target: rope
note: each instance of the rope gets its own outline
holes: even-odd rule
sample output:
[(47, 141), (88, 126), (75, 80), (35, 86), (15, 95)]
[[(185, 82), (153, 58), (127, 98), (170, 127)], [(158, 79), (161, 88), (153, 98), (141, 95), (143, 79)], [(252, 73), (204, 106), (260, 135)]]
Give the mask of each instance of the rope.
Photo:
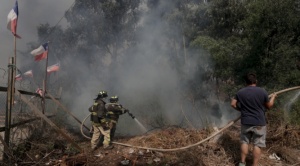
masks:
[(15, 69), (16, 67), (16, 65), (14, 64), (10, 64), (9, 63), (8, 68), (12, 68)]
[[(136, 146), (133, 145), (116, 142), (112, 142), (113, 144), (117, 144), (118, 145), (130, 147), (142, 149), (157, 151), (164, 152), (176, 151), (183, 150), (199, 145), (209, 140), (225, 130), (231, 126), (240, 119), (240, 115), (239, 117), (229, 122), (228, 124), (218, 131), (214, 133), (208, 137), (198, 142), (197, 143), (182, 147), (178, 148), (167, 149), (155, 148), (148, 147)], [(300, 89), (300, 86), (298, 86), (294, 87), (285, 89), (275, 92), (278, 95), (285, 92), (293, 90)], [(83, 124), (84, 122), (90, 114), (84, 119), (85, 120), (81, 123)], [(87, 139), (88, 137), (83, 134)], [(82, 124), (81, 126), (81, 132), (82, 130)], [(269, 97), (271, 96), (270, 94)], [(91, 139), (90, 137), (89, 139)]]

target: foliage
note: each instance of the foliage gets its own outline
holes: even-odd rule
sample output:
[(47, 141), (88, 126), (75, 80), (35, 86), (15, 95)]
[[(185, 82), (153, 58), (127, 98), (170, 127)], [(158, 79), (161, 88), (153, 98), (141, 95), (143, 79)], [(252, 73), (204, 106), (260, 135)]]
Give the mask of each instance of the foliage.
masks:
[(236, 35), (240, 36), (240, 34), (243, 30), (243, 28), (240, 24), (241, 21), (244, 20), (245, 16), (247, 15), (245, 7), (243, 1), (234, 1), (230, 0), (228, 1), (220, 0), (216, 0), (212, 2), (212, 5), (208, 12), (211, 20), (211, 24), (209, 28), (209, 35), (215, 38), (226, 38), (231, 36)]
[[(58, 37), (52, 39), (62, 46), (54, 45), (56, 54), (68, 52), (63, 56), (86, 56), (82, 59), (93, 67), (104, 66), (95, 64), (95, 59), (103, 58), (107, 55), (111, 55), (112, 63), (116, 63), (118, 56), (129, 56), (136, 51), (134, 47), (140, 40), (139, 36), (149, 32), (144, 30), (151, 25), (158, 24), (163, 31), (164, 46), (158, 45), (154, 49), (160, 49), (164, 47), (164, 55), (172, 64), (175, 70), (182, 75), (181, 79), (193, 94), (194, 98), (202, 98), (201, 93), (194, 89), (203, 90), (201, 86), (193, 87), (198, 82), (210, 83), (209, 80), (214, 80), (218, 86), (217, 89), (228, 96), (232, 95), (236, 90), (244, 84), (243, 76), (249, 72), (254, 72), (258, 75), (259, 85), (270, 91), (275, 91), (300, 84), (300, 50), (299, 46), (300, 26), (299, 8), (294, 0), (281, 0), (275, 1), (269, 0), (259, 1), (213, 0), (206, 3), (199, 0), (172, 1), (150, 0), (145, 3), (139, 0), (106, 0), (96, 1), (90, 0), (82, 1), (76, 0), (74, 6), (65, 15), (70, 26), (65, 31), (56, 26), (55, 33)], [(189, 64), (189, 59), (186, 57), (195, 58), (198, 65), (195, 78), (191, 79), (184, 75)], [(38, 33), (41, 40), (54, 29), (47, 24), (39, 26)], [(208, 71), (201, 65), (204, 55), (209, 55), (213, 65)], [(157, 19), (144, 22), (140, 18), (146, 14)], [(190, 50), (195, 50), (199, 53), (188, 56)]]
[(217, 0), (213, 2), (209, 12), (212, 22), (208, 31), (207, 35), (200, 35), (192, 42), (192, 46), (205, 48), (209, 50), (215, 63), (215, 76), (223, 80), (231, 79), (237, 84), (241, 84), (243, 80), (241, 79), (243, 75), (250, 71), (257, 73), (259, 78), (259, 83), (270, 89), (280, 89), (292, 86), (299, 85), (299, 58), (299, 51), (298, 42), (299, 30), (298, 26), (299, 22), (298, 11), (294, 7), (294, 1), (278, 1), (274, 2), (269, 0), (265, 1), (250, 1), (235, 3), (232, 1), (221, 1)]
[[(211, 6), (208, 11), (211, 22), (206, 34), (198, 35), (191, 44), (192, 47), (201, 48), (208, 50), (215, 64), (214, 69), (214, 75), (219, 81), (221, 90), (231, 95), (235, 93), (244, 82), (242, 76), (249, 72), (254, 72), (258, 75), (259, 85), (271, 91), (283, 89), (287, 87), (296, 86), (300, 84), (299, 75), (300, 70), (299, 63), (300, 58), (299, 53), (299, 9), (293, 0), (284, 1), (280, 0), (275, 2), (270, 0), (262, 1), (228, 1), (216, 0), (211, 3)], [(293, 118), (298, 117), (299, 107), (294, 106), (293, 109)], [(292, 120), (295, 124), (298, 120)]]
[[(244, 67), (256, 69), (257, 75), (262, 75), (264, 79), (260, 79), (262, 84), (267, 84), (274, 87), (280, 85), (280, 87), (284, 87), (298, 85), (300, 82), (293, 78), (297, 75), (299, 75), (299, 68), (297, 68), (297, 63), (300, 59), (296, 52), (299, 52), (299, 47), (295, 44), (297, 41), (298, 28), (296, 28), (299, 21), (299, 17), (294, 17), (299, 13), (293, 8), (294, 4), (294, 1), (285, 1), (281, 0), (276, 2), (267, 0), (269, 1), (257, 1), (250, 3), (247, 7), (249, 13), (246, 19), (242, 22), (245, 28), (245, 33), (249, 41), (250, 48), (248, 56), (243, 60)], [(290, 74), (292, 70), (294, 74)]]
[(85, 1), (81, 1), (77, 0), (74, 6), (71, 11), (66, 13), (66, 18), (70, 25), (69, 31), (73, 33), (74, 38), (77, 44), (81, 44), (85, 48), (97, 46), (100, 50), (110, 54), (115, 58), (118, 53), (120, 49), (124, 48), (124, 41), (128, 44), (134, 43), (134, 37), (132, 32), (136, 29), (138, 18), (138, 11), (137, 9), (140, 2), (139, 0), (134, 0), (126, 1), (118, 0), (114, 1), (108, 0), (95, 1), (91, 0)]
[(290, 122), (292, 125), (296, 125), (300, 126), (300, 106), (299, 102), (295, 102), (291, 108), (289, 118), (290, 116)]

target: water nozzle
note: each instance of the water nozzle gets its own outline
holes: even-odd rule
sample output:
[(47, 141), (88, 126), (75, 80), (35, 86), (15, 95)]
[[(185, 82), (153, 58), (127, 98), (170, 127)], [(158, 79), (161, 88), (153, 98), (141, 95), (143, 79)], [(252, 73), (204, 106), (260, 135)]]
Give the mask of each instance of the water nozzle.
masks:
[(128, 112), (129, 116), (133, 119), (136, 117), (131, 113)]

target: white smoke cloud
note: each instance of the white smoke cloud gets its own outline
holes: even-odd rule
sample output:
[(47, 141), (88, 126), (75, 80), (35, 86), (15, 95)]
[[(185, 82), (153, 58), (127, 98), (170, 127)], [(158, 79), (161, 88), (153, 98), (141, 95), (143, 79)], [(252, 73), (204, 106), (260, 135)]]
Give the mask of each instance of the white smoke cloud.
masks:
[[(211, 63), (209, 58), (204, 54), (191, 50), (187, 50), (187, 55), (185, 65), (176, 67), (181, 69), (181, 73), (176, 70), (172, 61), (172, 57), (177, 56), (185, 61), (184, 54), (173, 55), (175, 50), (169, 50), (168, 44), (170, 43), (169, 38), (165, 36), (168, 28), (165, 21), (161, 17), (161, 13), (165, 11), (167, 7), (172, 8), (172, 3), (162, 0), (155, 12), (147, 13), (144, 4), (141, 8), (144, 13), (138, 25), (143, 26), (143, 30), (139, 35), (140, 41), (132, 53), (118, 58), (121, 63), (114, 67), (115, 71), (111, 71), (95, 66), (91, 71), (89, 67), (80, 57), (86, 58), (85, 55), (73, 57), (60, 57), (62, 70), (58, 72), (56, 76), (51, 75), (50, 82), (60, 78), (67, 78), (71, 75), (76, 75), (76, 80), (69, 79), (68, 86), (63, 88), (62, 99), (63, 102), (68, 101), (67, 108), (71, 110), (78, 118), (82, 120), (89, 114), (88, 107), (92, 104), (94, 99), (100, 90), (107, 90), (109, 96), (118, 95), (122, 105), (130, 110), (142, 124), (151, 129), (151, 125), (157, 122), (170, 125), (179, 125), (184, 121), (186, 122), (183, 112), (186, 114), (186, 118), (197, 128), (205, 125), (205, 121), (210, 118), (210, 112), (209, 108), (204, 106), (202, 101), (196, 101), (192, 104), (183, 93), (190, 85), (183, 85), (183, 79), (192, 80), (197, 78), (201, 82), (195, 82), (195, 86), (207, 86), (207, 90), (200, 92), (210, 100), (216, 103), (218, 102), (215, 96), (211, 85), (207, 85), (199, 79), (203, 73), (197, 73), (201, 67), (208, 71), (211, 67)], [(56, 0), (46, 1), (34, 0), (29, 3), (26, 1), (19, 1), (20, 15), (18, 33), (24, 38), (18, 41), (18, 50), (26, 50), (26, 43), (37, 40), (36, 27), (38, 24), (49, 23), (53, 27), (75, 0), (62, 1)], [(143, 132), (135, 122), (128, 115), (121, 115), (116, 133), (129, 134), (140, 134)], [(5, 24), (5, 28), (1, 28), (0, 35), (5, 36), (6, 40), (0, 40), (0, 47), (7, 59), (9, 54), (13, 48), (13, 39)], [(6, 2), (6, 4), (0, 6), (1, 13), (0, 22), (6, 22), (6, 17), (13, 4)], [(105, 59), (95, 59), (93, 64), (103, 65), (107, 65), (111, 59), (107, 55)], [(178, 29), (178, 35), (173, 37), (179, 44), (183, 37)], [(221, 104), (217, 111), (222, 111), (227, 108)], [(7, 66), (2, 60), (0, 65)], [(175, 26), (171, 31), (176, 31)], [(95, 55), (100, 54), (95, 50)], [(63, 21), (61, 25), (67, 25)], [(49, 89), (53, 88), (49, 83)], [(111, 77), (109, 82), (107, 77)], [(158, 120), (153, 123), (153, 119)], [(212, 119), (216, 121), (219, 119)]]
[[(211, 61), (204, 55), (199, 55), (199, 52), (188, 51), (187, 63), (182, 68), (183, 73), (178, 73), (173, 64), (172, 57), (178, 55), (172, 55), (172, 51), (168, 45), (170, 40), (166, 35), (166, 31), (169, 27), (161, 17), (161, 13), (165, 11), (167, 7), (172, 9), (172, 4), (162, 1), (156, 10), (150, 13), (145, 12), (141, 19), (139, 26), (143, 26), (143, 30), (139, 35), (139, 42), (132, 53), (123, 57), (118, 57), (121, 63), (117, 66), (114, 66), (115, 71), (104, 71), (92, 72), (87, 70), (83, 73), (90, 75), (81, 79), (82, 90), (79, 96), (72, 97), (72, 111), (79, 117), (83, 118), (90, 113), (86, 110), (92, 103), (93, 97), (101, 90), (107, 90), (109, 96), (118, 95), (120, 99), (120, 103), (125, 107), (129, 109), (143, 125), (150, 129), (159, 123), (169, 125), (179, 125), (185, 120), (182, 111), (182, 103), (189, 120), (198, 128), (207, 125), (203, 122), (210, 118), (210, 110), (199, 109), (195, 110), (183, 104), (185, 99), (182, 93), (186, 88), (182, 81), (183, 78), (190, 79), (201, 76), (194, 73), (200, 68), (209, 68)], [(123, 134), (141, 134), (142, 131), (136, 123), (127, 115), (121, 115), (118, 125), (117, 132)], [(70, 66), (84, 66), (77, 63), (81, 61), (76, 58), (75, 62), (68, 62), (66, 68), (73, 68)], [(179, 38), (173, 37), (180, 43), (183, 37), (177, 29)], [(109, 77), (114, 77), (109, 83), (105, 80)], [(214, 93), (211, 89), (207, 89), (207, 93)], [(102, 59), (95, 64), (103, 64)], [(203, 107), (199, 101), (197, 107)], [(177, 31), (174, 26), (172, 31)], [(79, 78), (81, 74), (76, 73)], [(201, 81), (197, 86), (201, 86)], [(185, 56), (180, 54), (179, 56)]]

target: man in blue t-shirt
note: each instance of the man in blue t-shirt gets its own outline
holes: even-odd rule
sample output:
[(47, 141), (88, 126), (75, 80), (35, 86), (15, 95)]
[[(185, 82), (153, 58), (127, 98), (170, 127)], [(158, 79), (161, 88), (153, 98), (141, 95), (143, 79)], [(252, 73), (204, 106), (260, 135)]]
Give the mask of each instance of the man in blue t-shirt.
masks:
[(257, 166), (261, 153), (261, 147), (266, 147), (265, 140), (266, 142), (266, 124), (265, 111), (270, 108), (274, 105), (274, 101), (277, 94), (273, 93), (269, 99), (267, 92), (262, 88), (256, 86), (257, 82), (256, 75), (251, 73), (246, 76), (246, 82), (247, 86), (239, 90), (231, 102), (231, 106), (235, 109), (241, 112), (241, 133), (240, 137), (241, 145), (241, 161), (239, 166), (246, 166), (245, 161), (249, 150), (247, 145), (252, 141), (254, 145), (253, 152), (253, 166)]

